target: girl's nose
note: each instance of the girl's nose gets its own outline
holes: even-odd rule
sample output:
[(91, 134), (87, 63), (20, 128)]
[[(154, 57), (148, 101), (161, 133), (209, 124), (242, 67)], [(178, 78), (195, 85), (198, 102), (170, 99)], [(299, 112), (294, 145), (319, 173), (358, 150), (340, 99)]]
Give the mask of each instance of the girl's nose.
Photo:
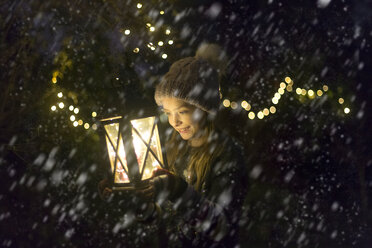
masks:
[(172, 124), (171, 122), (172, 126), (176, 126), (175, 127), (180, 125), (182, 123), (181, 120), (180, 120), (178, 115), (176, 114), (172, 116)]

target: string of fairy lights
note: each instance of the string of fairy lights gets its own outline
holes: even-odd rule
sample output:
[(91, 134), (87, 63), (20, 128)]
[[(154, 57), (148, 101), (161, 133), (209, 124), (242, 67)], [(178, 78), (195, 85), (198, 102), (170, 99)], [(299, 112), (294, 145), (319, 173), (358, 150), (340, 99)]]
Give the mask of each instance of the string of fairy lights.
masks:
[[(164, 51), (166, 46), (171, 46), (174, 44), (174, 40), (171, 36), (171, 28), (167, 27), (163, 28), (162, 26), (148, 22), (144, 24), (146, 28), (152, 35), (157, 31), (165, 33), (165, 38), (161, 40), (155, 41), (147, 42), (146, 47), (152, 51), (156, 54), (160, 55), (161, 58), (165, 60), (169, 57)], [(71, 122), (73, 127), (78, 127), (80, 126), (87, 130), (90, 129), (97, 130), (97, 124), (94, 123), (94, 119), (89, 121), (85, 121), (81, 118), (79, 118), (79, 114), (80, 110), (78, 106), (70, 105), (69, 104), (68, 109), (70, 112), (70, 116), (69, 118)], [(54, 112), (67, 109), (63, 100), (65, 96), (63, 92), (59, 91), (57, 94), (57, 99), (55, 104), (50, 107), (51, 111)], [(54, 71), (51, 81), (52, 84), (57, 84), (59, 79), (63, 78), (63, 74), (66, 68), (62, 68), (59, 70)], [(131, 33), (131, 28), (123, 28), (119, 31), (125, 36), (130, 36), (132, 32)], [(142, 11), (143, 7), (143, 3), (137, 3), (135, 8), (140, 12)], [(132, 51), (136, 54), (140, 53), (142, 48), (138, 47), (134, 47)], [(91, 113), (92, 118), (97, 118), (97, 112), (93, 111)], [(165, 14), (165, 10), (160, 10), (159, 12), (160, 16)], [(64, 60), (71, 62), (64, 57)]]
[[(275, 107), (279, 102), (282, 96), (286, 92), (290, 93), (294, 92), (301, 97), (306, 97), (312, 100), (318, 97), (321, 97), (328, 92), (329, 88), (327, 85), (323, 85), (321, 89), (313, 90), (315, 89), (309, 89), (299, 88), (299, 87), (294, 90), (294, 84), (293, 80), (289, 77), (285, 77), (284, 82), (281, 82), (279, 88), (271, 100), (273, 104), (272, 106), (264, 108), (255, 112), (252, 109), (252, 105), (245, 100), (241, 101), (239, 105), (237, 101), (232, 101), (226, 98), (224, 99), (222, 103), (225, 108), (230, 108), (234, 110), (240, 107), (248, 112), (248, 118), (252, 120), (256, 118), (263, 119), (271, 114), (275, 114), (277, 112), (277, 108)], [(337, 102), (341, 105), (345, 105), (345, 98), (339, 97)], [(351, 111), (349, 107), (345, 106), (343, 109), (344, 114), (349, 114)]]
[[(277, 112), (277, 105), (282, 97), (286, 92), (291, 93), (295, 93), (301, 97), (306, 97), (310, 99), (314, 99), (322, 96), (327, 93), (329, 89), (327, 85), (323, 85), (322, 89), (318, 89), (316, 90), (312, 89), (296, 88), (294, 91), (294, 81), (289, 77), (285, 77), (284, 82), (281, 82), (279, 88), (271, 100), (273, 105), (264, 108), (257, 111), (252, 111), (252, 105), (245, 100), (239, 101), (233, 101), (227, 98), (222, 101), (223, 106), (226, 108), (236, 109), (241, 108), (248, 112), (248, 117), (251, 121), (256, 118), (261, 120), (262, 119)], [(79, 117), (79, 113), (80, 111), (79, 106), (70, 105), (67, 107), (63, 101), (65, 94), (61, 91), (56, 94), (56, 103), (50, 107), (51, 111), (55, 112), (68, 109), (70, 115), (69, 119), (73, 127), (82, 127), (87, 130), (90, 129), (97, 130), (97, 124), (94, 123), (94, 120), (97, 116), (97, 112), (93, 111), (91, 113), (92, 120), (86, 121)], [(162, 50), (166, 45), (170, 46), (174, 44), (174, 40), (171, 37), (171, 30), (169, 27), (163, 28), (148, 22), (145, 25), (149, 32), (153, 33), (157, 31), (163, 31), (167, 38), (153, 42), (147, 42), (146, 47), (157, 54), (159, 54), (162, 59), (167, 59), (168, 55)], [(51, 81), (52, 84), (57, 84), (59, 78), (62, 78), (65, 70), (63, 67), (62, 69), (54, 71)], [(124, 35), (128, 37), (132, 33), (130, 28), (124, 28), (119, 31)], [(136, 6), (137, 11), (141, 11), (143, 7), (143, 3), (137, 3)], [(345, 106), (342, 111), (348, 115), (351, 111), (349, 107)], [(338, 100), (339, 105), (345, 105), (345, 100), (341, 96)], [(138, 47), (133, 48), (133, 53), (138, 54), (142, 48)], [(160, 16), (165, 14), (165, 10), (160, 10), (159, 12)], [(71, 61), (67, 60), (67, 63), (71, 63)]]

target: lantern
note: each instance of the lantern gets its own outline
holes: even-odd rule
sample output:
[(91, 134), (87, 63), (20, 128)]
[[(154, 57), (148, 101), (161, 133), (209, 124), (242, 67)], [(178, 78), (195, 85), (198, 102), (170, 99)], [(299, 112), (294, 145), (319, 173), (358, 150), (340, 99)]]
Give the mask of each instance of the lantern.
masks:
[(103, 127), (110, 163), (110, 174), (112, 178), (113, 190), (119, 190), (144, 184), (152, 175), (153, 170), (158, 167), (163, 167), (163, 158), (157, 124), (157, 120), (154, 116), (150, 117), (130, 120), (120, 116), (101, 120)]

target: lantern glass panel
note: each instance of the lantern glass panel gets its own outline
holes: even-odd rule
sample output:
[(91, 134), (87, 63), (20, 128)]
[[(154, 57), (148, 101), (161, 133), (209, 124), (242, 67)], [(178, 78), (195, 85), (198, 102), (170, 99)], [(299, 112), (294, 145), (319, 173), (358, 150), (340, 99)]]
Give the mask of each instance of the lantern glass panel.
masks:
[[(121, 134), (119, 140), (119, 147), (117, 147), (119, 131), (119, 123), (113, 123), (104, 126), (107, 133), (106, 137), (106, 141), (111, 167), (112, 173), (114, 173), (114, 183), (128, 183), (129, 179), (126, 171), (128, 171), (127, 163), (126, 158), (123, 141)], [(116, 148), (118, 151), (118, 156), (116, 159)], [(116, 171), (115, 168), (115, 159), (116, 161)]]
[[(133, 144), (137, 158), (139, 166), (139, 170), (142, 175), (142, 180), (150, 178), (154, 169), (160, 166), (159, 161), (163, 163), (160, 141), (157, 126), (155, 122), (155, 117), (150, 117), (146, 118), (138, 119), (131, 121), (132, 127), (136, 129), (141, 136), (141, 139), (135, 130), (132, 130), (133, 138)], [(152, 152), (148, 151), (148, 147), (150, 148)], [(156, 155), (157, 159), (153, 156)], [(146, 144), (143, 142), (145, 140)]]

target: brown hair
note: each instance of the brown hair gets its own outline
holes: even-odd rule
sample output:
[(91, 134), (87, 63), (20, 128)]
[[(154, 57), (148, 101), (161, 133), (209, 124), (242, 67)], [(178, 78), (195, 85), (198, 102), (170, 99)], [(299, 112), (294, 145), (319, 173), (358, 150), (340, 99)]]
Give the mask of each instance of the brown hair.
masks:
[[(215, 136), (215, 129), (214, 125), (212, 121), (208, 121), (205, 114), (201, 122), (205, 135), (207, 138), (206, 142), (199, 147), (193, 148), (188, 161), (187, 167), (191, 174), (191, 183), (196, 191), (201, 191), (203, 184), (211, 169), (211, 165), (214, 160), (222, 153), (223, 148), (222, 144), (217, 145), (218, 143)], [(171, 137), (167, 144), (167, 158), (170, 171), (176, 172), (176, 168), (177, 158), (181, 158), (188, 152), (189, 146), (188, 142), (183, 140), (177, 132), (174, 129)]]

